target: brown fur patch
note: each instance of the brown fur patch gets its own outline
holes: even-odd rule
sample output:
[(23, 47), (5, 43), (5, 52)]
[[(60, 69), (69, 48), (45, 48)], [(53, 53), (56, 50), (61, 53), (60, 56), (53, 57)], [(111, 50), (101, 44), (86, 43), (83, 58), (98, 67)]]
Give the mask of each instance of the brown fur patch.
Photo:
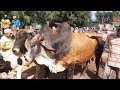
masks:
[(20, 33), (25, 31), (26, 32), (28, 31), (25, 29), (19, 29), (17, 33), (17, 35)]
[(85, 33), (73, 33), (72, 35), (71, 48), (70, 52), (64, 56), (60, 61), (59, 59), (59, 63), (63, 64), (64, 66), (74, 63), (79, 63), (77, 62), (82, 63), (83, 63), (87, 62), (90, 58), (94, 56), (94, 54), (97, 43), (95, 39), (92, 39), (88, 37), (85, 35), (83, 34)]

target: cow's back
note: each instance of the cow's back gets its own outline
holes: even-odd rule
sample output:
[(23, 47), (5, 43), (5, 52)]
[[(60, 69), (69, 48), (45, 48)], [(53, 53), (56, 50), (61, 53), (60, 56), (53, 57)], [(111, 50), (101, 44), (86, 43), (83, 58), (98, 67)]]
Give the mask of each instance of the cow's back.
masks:
[(73, 36), (72, 41), (72, 48), (71, 53), (75, 53), (74, 56), (77, 57), (77, 61), (81, 62), (85, 62), (91, 58), (94, 54), (96, 47), (97, 43), (96, 40), (88, 37), (82, 33), (76, 34), (78, 33), (74, 33), (73, 35), (72, 33), (72, 38)]
[(73, 33), (72, 35), (72, 39), (70, 45), (71, 48), (69, 53), (64, 56), (62, 60), (60, 60), (60, 63), (67, 64), (68, 65), (72, 63), (79, 63), (77, 62), (82, 63), (83, 63), (87, 62), (90, 58), (94, 56), (95, 51), (97, 43), (96, 39), (94, 39), (90, 38), (83, 33)]

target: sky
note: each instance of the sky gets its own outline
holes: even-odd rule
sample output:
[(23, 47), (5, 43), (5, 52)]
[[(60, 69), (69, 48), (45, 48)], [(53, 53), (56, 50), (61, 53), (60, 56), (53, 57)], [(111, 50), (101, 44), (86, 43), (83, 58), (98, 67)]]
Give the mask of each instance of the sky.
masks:
[[(91, 11), (92, 13), (91, 18), (94, 22), (96, 20), (96, 16), (95, 15), (97, 11)], [(107, 12), (113, 12), (111, 11), (104, 11)], [(102, 11), (101, 10), (101, 12), (102, 12)]]
[(95, 13), (96, 15), (96, 11), (90, 11), (92, 12), (91, 16), (91, 20), (95, 21), (96, 20)]

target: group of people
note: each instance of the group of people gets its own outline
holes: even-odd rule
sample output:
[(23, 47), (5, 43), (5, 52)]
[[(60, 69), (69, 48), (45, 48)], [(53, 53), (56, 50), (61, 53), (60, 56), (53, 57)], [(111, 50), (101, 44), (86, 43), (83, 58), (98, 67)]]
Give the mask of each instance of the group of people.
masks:
[[(0, 60), (3, 60), (3, 59), (6, 55), (6, 54), (11, 48), (13, 43), (11, 38), (13, 31), (12, 33), (11, 26), (15, 26), (18, 30), (20, 26), (20, 20), (16, 18), (18, 17), (14, 16), (13, 15), (13, 20), (10, 21), (10, 20), (7, 15), (4, 15), (4, 18), (2, 19), (0, 25), (1, 23), (1, 28), (0, 29), (1, 31), (0, 36), (1, 34), (0, 43)], [(1, 64), (3, 63), (0, 63), (0, 65)], [(2, 62), (5, 63), (3, 61)]]
[(15, 16), (14, 15), (12, 20), (9, 19), (7, 15), (4, 15), (4, 18), (2, 19), (0, 25), (1, 23), (1, 29), (3, 34), (4, 34), (4, 30), (9, 28), (10, 30), (11, 26), (15, 26), (18, 30), (20, 26), (21, 25), (20, 20)]

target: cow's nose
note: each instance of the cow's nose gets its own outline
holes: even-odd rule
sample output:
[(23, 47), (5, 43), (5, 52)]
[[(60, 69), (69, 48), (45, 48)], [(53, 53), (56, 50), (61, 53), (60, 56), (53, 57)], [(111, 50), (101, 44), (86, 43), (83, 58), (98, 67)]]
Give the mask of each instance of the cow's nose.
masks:
[(12, 51), (16, 53), (16, 50), (12, 50)]
[(14, 48), (12, 51), (15, 53), (18, 53), (19, 51), (19, 49), (18, 48)]

